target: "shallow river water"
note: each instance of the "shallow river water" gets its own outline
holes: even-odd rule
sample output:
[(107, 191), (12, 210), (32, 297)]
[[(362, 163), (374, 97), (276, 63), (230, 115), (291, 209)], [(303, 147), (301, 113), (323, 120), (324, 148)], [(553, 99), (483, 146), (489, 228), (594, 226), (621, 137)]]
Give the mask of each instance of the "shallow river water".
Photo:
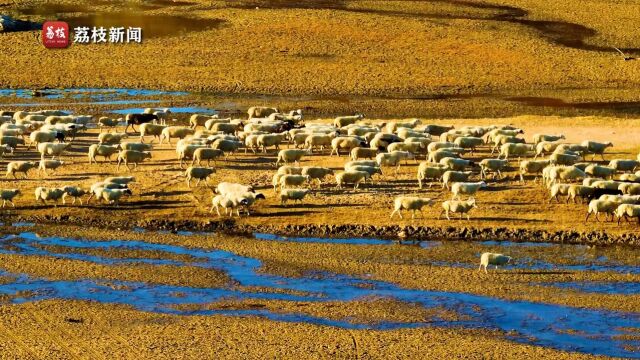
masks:
[[(6, 235), (0, 243), (0, 253), (72, 259), (111, 266), (135, 263), (159, 265), (195, 266), (216, 269), (225, 273), (237, 286), (214, 288), (197, 288), (149, 283), (103, 280), (90, 278), (79, 280), (54, 280), (31, 277), (27, 274), (4, 273), (10, 280), (0, 285), (0, 293), (10, 296), (15, 303), (48, 299), (66, 299), (130, 305), (138, 310), (183, 315), (198, 315), (261, 316), (277, 321), (300, 322), (354, 329), (390, 329), (429, 326), (501, 329), (514, 341), (539, 345), (564, 350), (615, 356), (640, 357), (640, 353), (631, 351), (640, 345), (640, 341), (628, 339), (640, 328), (640, 314), (577, 308), (524, 301), (512, 301), (466, 293), (421, 290), (403, 288), (391, 283), (370, 280), (347, 275), (318, 272), (299, 277), (284, 277), (261, 272), (262, 262), (258, 259), (238, 255), (227, 251), (202, 249), (130, 240), (98, 241), (56, 237), (41, 237), (32, 232), (24, 232), (17, 235)], [(461, 320), (436, 319), (427, 323), (386, 322), (360, 323), (352, 319), (336, 320), (294, 312), (272, 311), (266, 309), (232, 310), (225, 309), (183, 310), (180, 305), (197, 304), (202, 305), (224, 300), (272, 300), (318, 302), (346, 302), (373, 298), (388, 298), (429, 308), (442, 308), (457, 312)], [(193, 260), (185, 261), (153, 257), (129, 258), (116, 258), (85, 253), (89, 250), (137, 250), (187, 256)], [(256, 287), (262, 288), (260, 292), (248, 290)]]

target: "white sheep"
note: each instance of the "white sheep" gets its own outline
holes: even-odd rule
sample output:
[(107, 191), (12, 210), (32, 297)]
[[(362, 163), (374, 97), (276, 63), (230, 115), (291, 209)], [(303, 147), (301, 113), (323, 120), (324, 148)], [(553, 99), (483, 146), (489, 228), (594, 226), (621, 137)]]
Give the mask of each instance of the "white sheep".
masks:
[(194, 129), (188, 127), (178, 126), (168, 126), (163, 129), (161, 133), (160, 140), (161, 145), (166, 139), (169, 144), (171, 144), (171, 138), (185, 139), (184, 138), (195, 133)]
[(60, 157), (63, 153), (70, 145), (70, 143), (56, 143), (47, 142), (43, 143), (39, 143), (37, 148), (43, 160), (45, 156), (49, 155), (53, 158)]
[(347, 184), (354, 184), (354, 189), (358, 189), (360, 183), (371, 177), (370, 176), (369, 172), (348, 170), (343, 172), (339, 172), (335, 174), (335, 177), (338, 189), (342, 189), (342, 185)]
[(443, 209), (439, 217), (441, 219), (443, 212), (446, 216), (447, 220), (450, 220), (449, 214), (450, 212), (455, 213), (460, 213), (460, 219), (462, 219), (464, 213), (467, 215), (467, 220), (470, 220), (469, 212), (474, 208), (477, 208), (476, 200), (473, 198), (469, 198), (468, 200), (464, 201), (450, 200), (444, 201), (442, 205)]
[(554, 199), (559, 202), (558, 196), (563, 195), (567, 196), (567, 200), (569, 198), (569, 194), (570, 184), (564, 184), (556, 183), (551, 186), (550, 191), (550, 196), (549, 200)]
[(555, 135), (535, 134), (532, 140), (533, 144), (538, 144), (542, 142), (555, 142), (561, 140), (566, 139), (565, 135), (561, 134)]
[(309, 151), (305, 150), (291, 149), (284, 149), (279, 151), (276, 162), (277, 167), (281, 162), (286, 164), (293, 162), (298, 164), (303, 156), (309, 154)]
[(496, 269), (501, 266), (508, 264), (512, 261), (512, 257), (497, 253), (486, 252), (481, 254), (480, 265), (478, 271), (481, 271), (484, 266), (485, 273), (488, 273), (487, 269), (489, 265), (494, 265)]
[(514, 156), (522, 157), (526, 156), (529, 152), (534, 150), (533, 145), (518, 143), (504, 143), (500, 148), (500, 153), (498, 158), (504, 157), (505, 160), (508, 160), (509, 156), (513, 155)]
[(378, 153), (378, 149), (374, 149), (362, 147), (357, 147), (352, 149), (350, 154), (351, 156), (351, 160), (356, 161), (360, 159), (371, 159), (375, 158)]
[(523, 184), (525, 174), (535, 174), (534, 181), (537, 181), (538, 174), (542, 174), (544, 168), (545, 168), (552, 162), (549, 160), (524, 160), (520, 162), (519, 171), (520, 180)]
[(594, 141), (585, 140), (580, 144), (587, 149), (588, 152), (593, 154), (592, 156), (592, 160), (594, 159), (597, 154), (601, 155), (602, 160), (604, 161), (604, 153), (607, 148), (612, 146), (614, 145), (610, 142), (602, 143)]
[(640, 205), (632, 204), (621, 204), (615, 209), (614, 213), (617, 218), (618, 225), (620, 225), (620, 220), (624, 217), (627, 222), (629, 221), (629, 218), (634, 218), (634, 217), (638, 219), (638, 224), (640, 224)]
[(77, 186), (65, 186), (61, 189), (65, 192), (62, 197), (62, 203), (66, 205), (66, 197), (69, 196), (73, 198), (72, 204), (75, 204), (76, 200), (79, 200), (81, 206), (82, 204), (82, 196), (83, 196), (89, 193), (89, 191), (85, 189), (81, 188)]
[(126, 133), (99, 133), (98, 138), (99, 144), (118, 144), (124, 139), (129, 137)]
[(253, 186), (249, 185), (245, 185), (237, 183), (221, 182), (216, 186), (215, 191), (216, 194), (224, 195), (228, 195), (234, 193), (246, 193), (251, 192), (251, 193), (255, 192)]
[(494, 159), (483, 159), (479, 164), (481, 171), (481, 177), (482, 179), (486, 178), (489, 172), (493, 172), (494, 174), (493, 178), (495, 179), (497, 177), (502, 178), (502, 174), (501, 171), (505, 169), (509, 164), (508, 160)]
[(585, 169), (585, 173), (595, 177), (608, 178), (613, 178), (614, 174), (616, 173), (616, 169), (612, 167), (604, 166), (593, 164), (588, 166)]
[(452, 200), (460, 199), (460, 195), (467, 195), (471, 196), (476, 194), (479, 189), (488, 187), (484, 181), (479, 182), (472, 183), (468, 182), (457, 182), (453, 183), (451, 187), (452, 195)]
[(115, 204), (113, 205), (118, 206), (121, 198), (125, 195), (132, 195), (132, 191), (129, 189), (114, 189), (102, 188), (100, 194), (100, 198), (110, 204)]
[(284, 205), (289, 200), (302, 202), (302, 201), (310, 191), (309, 189), (282, 189), (280, 193), (280, 202)]
[(164, 130), (168, 126), (154, 124), (150, 123), (147, 123), (140, 125), (140, 142), (144, 142), (144, 136), (150, 136), (154, 137), (150, 140), (153, 141), (156, 137), (161, 144), (161, 136)]
[(336, 155), (340, 156), (339, 150), (344, 149), (350, 153), (352, 149), (362, 146), (366, 144), (363, 140), (356, 137), (350, 137), (340, 136), (331, 140), (331, 144), (332, 150), (330, 155), (336, 154)]
[(196, 186), (200, 183), (200, 181), (204, 180), (206, 185), (207, 178), (215, 173), (215, 169), (211, 168), (197, 167), (191, 166), (187, 168), (185, 173), (186, 181), (189, 188), (191, 187), (191, 179), (197, 179)]
[(57, 207), (57, 202), (62, 198), (65, 193), (63, 189), (59, 188), (36, 187), (35, 192), (35, 198), (36, 202), (40, 201), (45, 204), (49, 201), (54, 201), (54, 207)]
[(640, 168), (640, 161), (631, 159), (614, 159), (610, 161), (608, 166), (617, 170), (618, 171), (635, 171), (639, 166)]
[(442, 187), (449, 189), (449, 184), (455, 182), (466, 182), (473, 173), (470, 171), (465, 172), (448, 170), (443, 173), (442, 178)]
[(142, 152), (131, 150), (123, 150), (118, 154), (117, 161), (117, 167), (116, 171), (118, 171), (122, 162), (125, 166), (130, 172), (129, 162), (134, 164), (134, 169), (138, 169), (137, 168), (138, 163), (142, 162), (146, 159), (151, 159), (152, 157), (151, 152)]
[[(437, 181), (441, 180), (442, 176), (448, 169), (447, 165), (436, 164), (438, 163), (421, 162), (418, 168), (417, 177), (419, 184), (419, 188), (422, 189), (423, 185), (423, 181), (428, 179)], [(429, 183), (429, 189), (432, 185), (432, 182)]]
[(317, 180), (319, 186), (321, 186), (323, 180), (326, 176), (335, 174), (333, 170), (325, 167), (310, 166), (306, 166), (302, 168), (301, 175), (305, 175), (309, 177), (309, 181)]
[(38, 167), (35, 162), (25, 161), (13, 161), (7, 164), (7, 168), (6, 177), (9, 177), (11, 174), (16, 180), (17, 178), (16, 173), (23, 173), (27, 179), (27, 174), (30, 169)]
[(610, 215), (613, 220), (614, 212), (620, 204), (620, 201), (615, 201), (594, 199), (595, 200), (591, 200), (588, 206), (588, 211), (586, 216), (585, 221), (586, 222), (592, 213), (595, 214), (596, 221), (599, 221), (598, 214), (602, 213), (606, 214), (607, 219)]
[(436, 202), (430, 198), (415, 197), (407, 196), (399, 196), (394, 199), (394, 209), (389, 217), (392, 218), (397, 213), (401, 220), (402, 218), (401, 210), (407, 210), (412, 212), (412, 219), (414, 219), (417, 210), (422, 216), (422, 208), (425, 206), (433, 206)]
[(402, 160), (413, 159), (416, 157), (412, 153), (405, 151), (394, 151), (390, 153), (381, 153), (376, 156), (376, 161), (377, 165), (381, 168), (384, 166), (395, 166), (396, 168), (395, 170), (397, 173), (400, 168), (400, 164)]
[(105, 158), (105, 161), (108, 160), (110, 161), (112, 156), (118, 152), (121, 148), (119, 144), (117, 145), (111, 145), (91, 144), (88, 151), (89, 164), (92, 164), (93, 162), (97, 163), (96, 156), (101, 156)]
[(55, 170), (59, 167), (65, 164), (63, 163), (65, 162), (58, 160), (44, 160), (44, 159), (39, 162), (39, 168), (38, 166), (39, 171), (40, 171), (46, 175), (47, 175), (47, 169)]
[(280, 184), (280, 188), (282, 189), (293, 186), (300, 186), (310, 181), (310, 177), (307, 175), (282, 175), (279, 180)]

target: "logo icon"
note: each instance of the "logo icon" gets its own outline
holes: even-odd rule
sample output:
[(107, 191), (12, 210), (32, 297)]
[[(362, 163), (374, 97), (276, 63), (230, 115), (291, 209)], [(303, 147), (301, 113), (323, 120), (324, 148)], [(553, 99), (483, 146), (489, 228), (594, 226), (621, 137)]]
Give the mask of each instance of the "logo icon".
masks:
[(48, 21), (43, 24), (42, 35), (43, 45), (47, 48), (65, 48), (69, 46), (69, 27), (66, 22), (58, 21)]

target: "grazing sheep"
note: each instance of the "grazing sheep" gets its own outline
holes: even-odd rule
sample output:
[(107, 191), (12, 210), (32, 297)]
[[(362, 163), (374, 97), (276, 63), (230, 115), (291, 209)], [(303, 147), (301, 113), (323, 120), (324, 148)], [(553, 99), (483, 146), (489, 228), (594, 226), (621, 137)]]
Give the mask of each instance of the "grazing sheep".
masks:
[(611, 142), (603, 143), (592, 141), (586, 140), (581, 143), (582, 146), (586, 148), (589, 153), (593, 154), (592, 156), (592, 160), (594, 159), (597, 154), (601, 155), (602, 160), (604, 161), (604, 153), (607, 147), (613, 147), (613, 144)]
[(508, 160), (494, 159), (483, 159), (479, 164), (481, 171), (481, 179), (486, 178), (488, 173), (490, 172), (494, 173), (494, 180), (498, 175), (502, 179), (502, 175), (501, 171), (505, 169), (509, 164)]
[(211, 160), (213, 160), (215, 165), (217, 159), (225, 153), (220, 149), (202, 148), (196, 148), (193, 154), (192, 166), (196, 161), (199, 166), (203, 160), (207, 160), (207, 166), (211, 165), (210, 164)]
[(390, 153), (381, 153), (376, 156), (376, 161), (377, 165), (381, 168), (384, 166), (396, 166), (395, 172), (396, 170), (396, 174), (400, 168), (400, 164), (402, 160), (413, 159), (416, 157), (412, 153), (405, 151), (394, 151)]
[(342, 189), (342, 184), (354, 184), (354, 189), (358, 188), (360, 183), (366, 179), (370, 178), (369, 172), (360, 171), (348, 170), (343, 172), (339, 172), (335, 174), (335, 177), (338, 189)]
[(485, 273), (488, 273), (487, 269), (489, 265), (494, 265), (497, 270), (498, 266), (502, 266), (508, 264), (512, 261), (512, 257), (497, 253), (486, 252), (481, 254), (480, 265), (478, 270), (481, 271), (484, 266)]
[(140, 143), (130, 142), (125, 142), (121, 144), (121, 149), (124, 150), (133, 150), (142, 152), (143, 151), (148, 151), (152, 150), (152, 145), (139, 142)]
[(93, 144), (89, 147), (88, 155), (89, 161), (89, 165), (97, 161), (96, 156), (102, 156), (107, 160), (111, 161), (111, 156), (118, 152), (120, 149), (120, 145), (107, 145)]
[(43, 160), (46, 155), (52, 156), (52, 159), (56, 157), (60, 157), (64, 152), (70, 145), (70, 143), (54, 143), (47, 142), (38, 144), (38, 150)]
[(212, 198), (212, 206), (210, 210), (211, 213), (215, 209), (218, 216), (221, 216), (219, 209), (221, 206), (225, 211), (225, 215), (233, 216), (233, 210), (236, 209), (237, 216), (240, 216), (239, 210), (240, 206), (244, 205), (248, 203), (248, 199), (243, 199), (238, 203), (235, 202), (230, 198), (225, 195), (217, 195)]
[(369, 142), (369, 147), (373, 149), (377, 149), (380, 151), (387, 151), (388, 146), (393, 143), (400, 142), (404, 142), (404, 140), (398, 136), (393, 134), (383, 133), (377, 133)]
[(475, 195), (479, 189), (487, 187), (487, 184), (483, 181), (479, 182), (472, 183), (466, 182), (457, 182), (453, 183), (451, 187), (452, 195), (452, 200), (460, 199), (460, 195)]
[(460, 148), (455, 143), (449, 142), (432, 142), (427, 145), (427, 149), (429, 153), (442, 149), (455, 148)]
[(361, 171), (366, 172), (371, 176), (368, 178), (370, 181), (372, 185), (373, 183), (373, 175), (378, 174), (382, 175), (382, 172), (380, 168), (376, 166), (352, 165), (354, 166), (346, 167), (345, 170), (350, 171)]
[[(239, 207), (245, 210), (248, 217), (250, 214), (250, 207), (259, 199), (265, 199), (264, 195), (260, 193), (248, 192), (233, 192), (225, 195), (235, 204), (239, 204)], [(238, 216), (240, 216), (240, 212), (238, 211)]]
[(215, 169), (211, 168), (199, 167), (195, 167), (191, 166), (187, 168), (185, 173), (186, 181), (189, 188), (190, 188), (191, 180), (193, 179), (197, 179), (196, 185), (197, 187), (201, 180), (207, 181), (208, 177), (214, 173), (215, 173)]
[(57, 132), (53, 131), (43, 131), (37, 130), (39, 131), (34, 131), (29, 135), (30, 141), (29, 146), (28, 144), (27, 150), (29, 150), (33, 144), (37, 148), (38, 144), (48, 142), (53, 142), (56, 140)]
[(564, 184), (556, 183), (558, 184), (553, 184), (550, 189), (550, 196), (549, 200), (551, 203), (551, 199), (555, 199), (558, 203), (559, 201), (558, 196), (563, 195), (567, 196), (567, 200), (568, 202), (570, 184)]
[(7, 164), (7, 168), (6, 177), (10, 177), (8, 176), (11, 175), (16, 179), (17, 179), (16, 173), (24, 173), (25, 177), (23, 178), (27, 178), (27, 174), (30, 169), (38, 167), (35, 162), (25, 161), (13, 161)]
[(98, 138), (99, 144), (118, 144), (124, 139), (129, 137), (126, 133), (99, 133)]
[(4, 208), (6, 204), (6, 202), (9, 202), (15, 209), (15, 203), (14, 205), (13, 199), (17, 196), (21, 194), (21, 191), (18, 189), (0, 189), (0, 198), (2, 201), (2, 208)]
[(470, 137), (462, 136), (464, 137), (459, 137), (454, 140), (454, 144), (455, 144), (459, 147), (467, 149), (471, 149), (472, 153), (476, 148), (484, 143), (483, 139), (479, 137)]
[(460, 159), (452, 157), (445, 157), (439, 161), (439, 163), (446, 166), (450, 169), (456, 171), (462, 171), (466, 168), (468, 167), (472, 167), (475, 165), (472, 161), (468, 160)]
[(134, 169), (138, 169), (137, 168), (138, 163), (142, 162), (146, 159), (151, 159), (152, 157), (151, 152), (143, 152), (132, 150), (123, 150), (119, 152), (117, 159), (117, 167), (116, 171), (118, 171), (121, 163), (124, 163), (126, 168), (130, 171), (129, 163), (134, 163)]
[(614, 212), (617, 218), (618, 225), (620, 225), (620, 220), (624, 217), (628, 223), (630, 217), (634, 219), (634, 217), (638, 219), (638, 223), (640, 226), (640, 205), (632, 204), (620, 204)]
[(100, 131), (101, 133), (104, 128), (111, 129), (115, 129), (117, 132), (117, 126), (118, 126), (121, 119), (115, 119), (107, 117), (100, 117), (97, 122), (98, 127), (100, 127)]
[(275, 113), (279, 113), (279, 110), (276, 108), (269, 107), (253, 106), (255, 107), (250, 107), (248, 110), (248, 117), (249, 119), (256, 118), (262, 118), (267, 117), (272, 114)]
[(211, 144), (211, 148), (216, 149), (222, 151), (225, 155), (225, 160), (231, 154), (235, 153), (243, 144), (239, 141), (224, 139), (217, 139)]
[(63, 161), (55, 160), (46, 160), (42, 159), (39, 163), (39, 165), (38, 169), (46, 175), (47, 175), (46, 169), (50, 169), (54, 171), (59, 167), (63, 165), (64, 163)]
[(302, 168), (301, 175), (305, 176), (305, 175), (309, 177), (309, 181), (317, 180), (319, 186), (322, 186), (322, 181), (326, 176), (335, 174), (333, 173), (335, 172), (331, 169), (323, 167), (306, 166)]
[(288, 200), (297, 201), (301, 202), (310, 191), (309, 189), (283, 189), (280, 193), (280, 201), (282, 205), (285, 205)]
[(349, 116), (340, 116), (335, 118), (333, 124), (335, 127), (340, 128), (353, 124), (354, 124), (358, 121), (364, 118), (364, 115), (360, 114), (355, 114), (357, 115)]
[(278, 167), (277, 174), (288, 175), (286, 174), (293, 175), (301, 175), (303, 170), (303, 168), (295, 166), (283, 165), (283, 166)]
[(597, 189), (590, 186), (571, 184), (568, 189), (567, 194), (567, 198), (566, 202), (569, 202), (569, 200), (573, 200), (574, 204), (576, 201), (576, 197), (580, 197), (583, 200), (593, 196), (596, 190)]
[(280, 184), (280, 188), (283, 189), (289, 187), (296, 186), (300, 186), (304, 184), (305, 183), (310, 181), (310, 177), (307, 175), (282, 175), (279, 180)]
[(439, 214), (439, 219), (441, 218), (443, 213), (446, 215), (447, 220), (450, 220), (449, 214), (450, 212), (455, 213), (460, 213), (460, 219), (462, 219), (464, 213), (467, 215), (467, 220), (470, 220), (469, 212), (474, 208), (478, 208), (476, 202), (474, 198), (470, 198), (465, 201), (447, 200), (442, 203), (443, 211)]
[(69, 196), (73, 198), (72, 205), (74, 205), (75, 204), (76, 200), (79, 200), (81, 206), (82, 204), (82, 196), (83, 196), (89, 193), (89, 191), (76, 186), (65, 186), (61, 189), (65, 192), (64, 193), (62, 197), (62, 203), (66, 205), (66, 197)]
[(504, 157), (507, 161), (510, 155), (521, 157), (526, 156), (529, 152), (534, 150), (533, 145), (517, 143), (505, 143), (500, 148), (500, 153), (498, 158)]
[(549, 158), (553, 164), (562, 165), (566, 165), (568, 166), (573, 165), (579, 161), (580, 160), (580, 156), (579, 155), (575, 155), (564, 153), (556, 153), (554, 152)]
[(545, 154), (554, 152), (561, 144), (556, 142), (551, 142), (543, 141), (536, 144), (536, 154), (534, 157), (534, 161), (539, 156), (544, 156)]
[(37, 187), (35, 190), (35, 198), (36, 202), (40, 201), (45, 204), (49, 201), (54, 201), (54, 207), (57, 207), (57, 203), (63, 196), (66, 192), (61, 188), (57, 188)]
[(427, 159), (429, 162), (436, 163), (440, 163), (441, 160), (447, 158), (459, 158), (460, 156), (460, 152), (459, 152), (454, 148), (448, 148), (444, 149), (440, 149), (429, 153)]
[(402, 143), (393, 143), (388, 146), (388, 152), (401, 151), (405, 151), (414, 154), (414, 160), (416, 154), (420, 153), (422, 149), (426, 149), (423, 143), (419, 142), (404, 142)]
[(401, 210), (408, 210), (412, 212), (412, 219), (414, 219), (416, 211), (420, 212), (423, 216), (422, 209), (425, 206), (433, 206), (436, 202), (430, 198), (426, 198), (405, 196), (400, 196), (395, 198), (394, 203), (394, 209), (389, 217), (393, 219), (393, 215), (397, 213), (401, 220), (402, 218)]
[(163, 129), (161, 133), (160, 140), (161, 145), (166, 139), (169, 144), (171, 144), (171, 139), (174, 138), (183, 139), (190, 135), (194, 135), (195, 131), (194, 129), (188, 127), (178, 126), (168, 126)]
[(303, 156), (309, 154), (309, 150), (287, 149), (279, 150), (276, 162), (277, 167), (281, 162), (287, 164), (293, 162), (298, 164)]
[(593, 164), (595, 165), (590, 165), (585, 168), (585, 173), (595, 177), (608, 178), (612, 179), (614, 174), (616, 173), (616, 169), (612, 167), (603, 166)]
[(330, 155), (336, 154), (336, 155), (340, 156), (339, 149), (346, 149), (350, 153), (354, 149), (366, 145), (366, 142), (358, 138), (354, 137), (348, 137), (340, 136), (332, 139), (331, 144), (332, 150)]
[(253, 186), (249, 185), (243, 185), (238, 183), (222, 182), (216, 186), (215, 191), (216, 194), (224, 195), (228, 195), (234, 193), (247, 193), (251, 192), (251, 193), (255, 192)]
[(144, 136), (153, 136), (152, 141), (156, 137), (161, 144), (162, 142), (161, 137), (164, 130), (168, 126), (154, 124), (150, 123), (145, 123), (140, 126), (140, 142), (144, 142)]
[(125, 195), (132, 195), (132, 191), (129, 189), (114, 189), (102, 188), (100, 195), (100, 199), (108, 203), (113, 205), (118, 206), (121, 198)]
[(334, 137), (334, 136), (326, 134), (309, 134), (305, 140), (305, 149), (306, 147), (311, 154), (314, 148), (319, 147), (321, 152), (326, 148), (331, 146), (331, 143)]
[(600, 222), (598, 216), (600, 212), (606, 214), (607, 219), (610, 215), (612, 220), (613, 220), (614, 211), (616, 210), (620, 203), (620, 202), (616, 201), (602, 200), (594, 199), (589, 202), (588, 211), (586, 216), (585, 221), (586, 222), (592, 213), (595, 214), (596, 221)]
[(564, 135), (563, 134), (553, 135), (536, 134), (533, 136), (532, 143), (536, 145), (542, 142), (555, 142), (561, 140), (566, 139)]
[(431, 125), (426, 125), (423, 130), (424, 132), (433, 136), (439, 136), (442, 134), (454, 129), (454, 126), (445, 126), (437, 125), (429, 124)]
[[(438, 163), (421, 162), (418, 168), (417, 177), (419, 184), (419, 188), (422, 189), (423, 187), (423, 181), (429, 179), (437, 181), (441, 179), (443, 175), (448, 169), (447, 165), (436, 164)], [(429, 189), (432, 185), (432, 182), (429, 183)]]
[(442, 178), (442, 187), (449, 189), (449, 184), (455, 182), (466, 182), (473, 173), (470, 171), (465, 172), (448, 170), (443, 173)]
[(581, 180), (587, 177), (586, 173), (578, 168), (574, 166), (556, 166), (550, 167), (549, 174), (549, 183), (554, 184), (557, 180), (570, 181)]
[(194, 129), (198, 126), (205, 126), (206, 121), (210, 120), (211, 119), (215, 117), (213, 116), (198, 114), (193, 114), (190, 118), (189, 123), (191, 128)]
[(206, 148), (206, 145), (202, 144), (178, 144), (176, 147), (176, 151), (179, 162), (180, 169), (181, 167), (182, 169), (184, 160), (192, 160), (193, 164), (193, 158), (194, 154), (197, 149)]
[(280, 150), (279, 146), (285, 139), (287, 135), (287, 132), (276, 134), (266, 134), (258, 135), (257, 140), (257, 146), (262, 148), (262, 153), (266, 153), (267, 146), (268, 147), (274, 146), (276, 150)]
[(374, 149), (362, 147), (356, 147), (351, 150), (351, 159), (354, 161), (361, 159), (371, 159), (375, 158), (378, 153), (378, 149)]
[(0, 146), (8, 146), (14, 149), (16, 149), (19, 145), (23, 145), (25, 144), (25, 140), (21, 137), (11, 136), (1, 136), (0, 139)]
[(637, 169), (636, 168), (640, 167), (640, 161), (629, 159), (614, 159), (610, 161), (608, 166), (618, 171), (634, 171)]

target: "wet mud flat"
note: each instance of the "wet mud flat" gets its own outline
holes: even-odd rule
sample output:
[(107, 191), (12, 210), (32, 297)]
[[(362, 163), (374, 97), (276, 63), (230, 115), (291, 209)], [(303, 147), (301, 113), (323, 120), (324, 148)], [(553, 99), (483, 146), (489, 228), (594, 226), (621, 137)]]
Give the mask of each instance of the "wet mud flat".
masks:
[[(107, 280), (87, 274), (86, 278), (73, 279), (63, 275), (33, 275), (3, 270), (0, 290), (6, 307), (51, 301), (88, 302), (93, 307), (123, 305), (142, 312), (174, 316), (218, 316), (246, 318), (255, 317), (281, 323), (297, 323), (351, 330), (415, 330), (423, 327), (477, 330), (483, 329), (509, 342), (532, 345), (555, 350), (597, 355), (637, 357), (637, 331), (640, 327), (640, 315), (635, 313), (568, 306), (534, 301), (513, 300), (467, 292), (432, 290), (396, 284), (366, 276), (337, 273), (319, 269), (315, 271), (306, 270), (296, 276), (273, 273), (267, 263), (271, 261), (243, 254), (242, 244), (261, 247), (286, 245), (287, 238), (263, 237), (259, 240), (190, 234), (175, 238), (149, 233), (132, 235), (112, 240), (105, 239), (109, 232), (94, 231), (100, 235), (93, 239), (84, 237), (91, 229), (53, 229), (41, 228), (43, 233), (30, 230), (9, 231), (0, 241), (0, 253), (7, 261), (20, 263), (34, 257), (44, 264), (52, 259), (69, 262), (70, 266), (93, 264), (117, 268), (129, 263), (144, 263), (152, 268), (170, 263), (178, 267), (193, 266), (224, 272), (232, 281), (224, 285), (198, 287), (158, 282)], [(414, 251), (425, 251), (437, 257), (438, 249), (447, 245), (434, 244), (429, 248)], [(527, 252), (538, 245), (503, 244)], [(388, 315), (381, 316), (378, 304), (386, 304)], [(356, 312), (342, 312), (341, 306), (355, 306)], [(453, 265), (436, 264), (440, 267), (456, 269)], [(361, 306), (371, 306), (371, 311), (360, 311)], [(308, 239), (310, 245), (325, 239)], [(65, 231), (67, 236), (48, 235)], [(455, 245), (463, 251), (466, 242)], [(393, 250), (396, 245), (390, 245), (381, 250)], [(549, 253), (543, 247), (533, 251)], [(475, 253), (476, 249), (468, 249), (463, 252)], [(237, 246), (236, 250), (228, 250), (227, 246)], [(574, 249), (567, 249), (566, 254), (573, 254)], [(74, 317), (77, 323), (82, 323), (82, 318)], [(491, 242), (482, 246), (497, 246)]]
[(237, 223), (234, 219), (203, 221), (149, 219), (136, 221), (122, 219), (111, 220), (63, 215), (20, 216), (5, 216), (1, 218), (5, 223), (20, 222), (43, 224), (72, 225), (82, 223), (99, 228), (135, 228), (141, 230), (158, 230), (176, 233), (181, 232), (201, 232), (208, 233), (219, 232), (231, 235), (244, 235), (258, 233), (264, 233), (288, 236), (369, 238), (397, 240), (426, 241), (447, 239), (458, 240), (476, 240), (481, 241), (494, 240), (539, 243), (558, 243), (596, 245), (619, 245), (640, 246), (640, 233), (636, 231), (619, 234), (613, 234), (603, 231), (595, 231), (579, 232), (571, 230), (563, 230), (551, 231), (540, 229), (490, 227), (482, 228), (478, 227), (458, 226), (437, 227), (413, 225), (385, 225), (381, 226), (371, 225), (344, 224), (338, 225), (329, 224), (285, 225), (258, 225)]

